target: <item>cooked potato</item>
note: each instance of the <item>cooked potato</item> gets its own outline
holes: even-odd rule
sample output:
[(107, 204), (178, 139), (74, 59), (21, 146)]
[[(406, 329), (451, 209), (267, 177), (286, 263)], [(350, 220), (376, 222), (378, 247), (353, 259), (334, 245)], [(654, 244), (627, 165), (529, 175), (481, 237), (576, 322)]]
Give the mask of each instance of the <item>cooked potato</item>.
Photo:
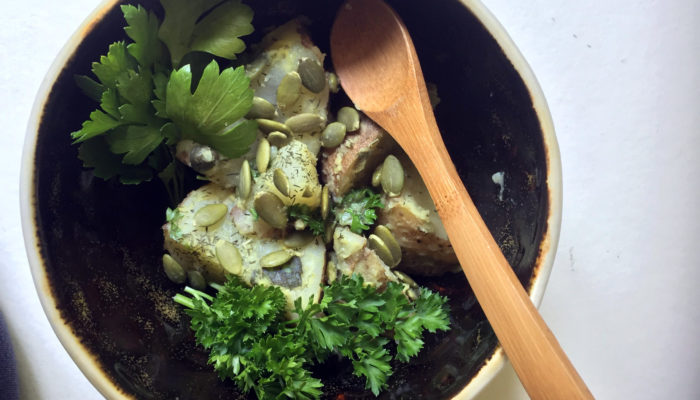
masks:
[[(210, 282), (224, 282), (226, 273), (217, 256), (216, 245), (222, 240), (231, 243), (238, 251), (242, 260), (241, 270), (238, 276), (249, 284), (277, 285), (285, 293), (290, 309), (295, 299), (301, 297), (305, 305), (312, 295), (316, 301), (320, 298), (321, 283), (323, 279), (325, 263), (325, 245), (318, 238), (299, 248), (293, 250), (294, 260), (281, 268), (263, 269), (260, 264), (260, 258), (274, 251), (285, 249), (281, 231), (273, 230), (262, 221), (253, 221), (259, 225), (248, 234), (242, 233), (238, 227), (246, 217), (254, 218), (245, 208), (241, 208), (242, 203), (231, 191), (210, 183), (190, 193), (176, 209), (180, 216), (164, 225), (165, 249), (185, 270), (197, 270)], [(224, 204), (228, 211), (218, 222), (208, 226), (199, 226), (196, 221), (198, 212), (204, 207), (213, 204)]]
[(417, 171), (406, 155), (398, 156), (405, 171), (405, 182), (401, 195), (394, 197), (384, 195), (383, 200), (385, 207), (378, 212), (378, 223), (387, 226), (392, 232), (403, 251), (403, 259), (397, 268), (408, 273), (431, 276), (442, 274), (446, 272), (459, 270), (458, 261), (429, 193)]
[(332, 195), (338, 200), (353, 188), (365, 186), (369, 186), (372, 172), (392, 150), (397, 148), (396, 142), (382, 129), (362, 113), (359, 130), (355, 133), (348, 134), (340, 146), (332, 149), (326, 149), (322, 154), (321, 172), (323, 180), (327, 184)]

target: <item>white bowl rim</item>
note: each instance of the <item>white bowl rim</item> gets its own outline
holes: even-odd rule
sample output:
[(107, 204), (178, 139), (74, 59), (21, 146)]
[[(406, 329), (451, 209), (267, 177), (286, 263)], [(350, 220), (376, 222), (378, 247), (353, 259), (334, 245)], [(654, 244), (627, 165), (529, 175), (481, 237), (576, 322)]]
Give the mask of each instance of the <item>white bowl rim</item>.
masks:
[[(103, 0), (82, 23), (63, 47), (52, 64), (40, 87), (31, 112), (23, 149), (20, 180), (20, 204), (23, 235), (31, 272), (44, 311), (59, 340), (78, 367), (99, 392), (108, 399), (125, 399), (129, 398), (101, 368), (96, 358), (82, 345), (70, 326), (62, 319), (54, 298), (46, 293), (51, 293), (47, 275), (40, 256), (41, 249), (34, 224), (34, 159), (40, 118), (49, 94), (63, 67), (75, 51), (84, 36), (119, 0)], [(549, 214), (540, 254), (536, 262), (534, 274), (529, 290), (529, 296), (536, 306), (540, 305), (553, 264), (559, 237), (562, 212), (562, 181), (560, 153), (550, 112), (542, 90), (531, 68), (502, 25), (480, 0), (458, 0), (473, 13), (497, 42), (520, 76), (529, 92), (542, 131), (547, 165), (547, 182), (549, 197)], [(461, 400), (471, 399), (484, 389), (503, 368), (508, 359), (499, 345), (494, 353), (484, 364), (473, 378), (454, 398)]]

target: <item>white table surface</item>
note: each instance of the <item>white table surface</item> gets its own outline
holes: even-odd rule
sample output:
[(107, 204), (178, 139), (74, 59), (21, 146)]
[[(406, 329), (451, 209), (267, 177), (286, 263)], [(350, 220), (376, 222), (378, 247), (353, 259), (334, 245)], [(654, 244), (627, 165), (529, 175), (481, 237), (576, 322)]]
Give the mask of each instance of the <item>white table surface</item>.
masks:
[[(700, 249), (700, 40), (700, 0), (533, 1), (484, 0), (512, 37), (532, 67), (549, 102), (560, 145), (563, 166), (564, 198), (563, 222), (557, 258), (540, 311), (593, 393), (601, 399), (700, 399)], [(101, 397), (73, 363), (51, 330), (41, 307), (29, 271), (21, 233), (18, 196), (20, 157), (31, 105), (44, 75), (63, 44), (98, 2), (94, 0), (25, 0), (4, 2), (0, 16), (0, 147), (5, 155), (0, 160), (0, 310), (7, 320), (17, 357), (23, 399), (94, 399)], [(480, 400), (528, 398), (509, 367), (480, 395)]]

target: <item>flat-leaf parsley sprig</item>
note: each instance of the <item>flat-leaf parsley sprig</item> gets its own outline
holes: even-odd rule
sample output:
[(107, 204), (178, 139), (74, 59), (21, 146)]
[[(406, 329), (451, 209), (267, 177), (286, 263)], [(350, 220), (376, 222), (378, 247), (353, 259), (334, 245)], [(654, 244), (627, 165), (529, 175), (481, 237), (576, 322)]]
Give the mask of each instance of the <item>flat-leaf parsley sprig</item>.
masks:
[[(124, 30), (129, 39), (111, 44), (106, 55), (92, 65), (93, 77), (82, 75), (76, 77), (77, 85), (99, 105), (77, 131), (70, 133), (74, 143), (79, 145), (79, 157), (86, 168), (92, 168), (95, 176), (105, 179), (118, 178), (123, 184), (136, 184), (150, 180), (156, 175), (164, 182), (174, 205), (182, 196), (182, 172), (170, 149), (181, 139), (190, 139), (210, 146), (224, 155), (233, 158), (244, 154), (255, 140), (256, 122), (243, 119), (252, 105), (253, 91), (242, 67), (221, 69), (214, 57), (233, 59), (247, 47), (240, 37), (252, 33), (253, 10), (236, 0), (217, 1), (205, 0), (160, 0), (166, 12), (162, 23), (155, 14), (139, 6), (125, 5), (121, 7), (126, 23)], [(183, 56), (194, 52), (208, 61), (201, 75), (194, 77), (188, 65), (180, 66)]]
[[(247, 287), (236, 278), (231, 278), (223, 285), (211, 284), (218, 292), (215, 297), (188, 287), (173, 300), (186, 307), (198, 343), (210, 351), (209, 361), (222, 378), (230, 378), (244, 391), (254, 391), (258, 398), (318, 399), (321, 394), (322, 382), (309, 373), (308, 366), (324, 361), (333, 353), (349, 359), (352, 363), (355, 375), (365, 378), (367, 388), (377, 395), (387, 384), (387, 380), (392, 374), (391, 360), (406, 362), (423, 348), (422, 333), (449, 329), (449, 308), (445, 298), (422, 287), (416, 301), (410, 302), (402, 292), (404, 286), (390, 281), (382, 292), (370, 285), (365, 285), (361, 276), (344, 277), (323, 288), (323, 296), (319, 303), (310, 302), (304, 309), (300, 298), (295, 301), (294, 308), (295, 320), (285, 320), (285, 298), (279, 288), (258, 286)], [(392, 355), (386, 346), (393, 340), (396, 344), (396, 354)]]

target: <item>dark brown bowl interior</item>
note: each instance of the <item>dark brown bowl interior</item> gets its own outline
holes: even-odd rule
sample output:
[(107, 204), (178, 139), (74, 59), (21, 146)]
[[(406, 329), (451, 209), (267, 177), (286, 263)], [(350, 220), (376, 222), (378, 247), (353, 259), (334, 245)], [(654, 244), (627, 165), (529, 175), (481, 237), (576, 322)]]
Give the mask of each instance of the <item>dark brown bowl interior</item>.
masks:
[[(62, 316), (85, 347), (96, 356), (105, 372), (127, 394), (146, 399), (241, 398), (232, 382), (221, 382), (206, 363), (207, 355), (196, 347), (188, 326), (188, 318), (170, 299), (181, 288), (167, 280), (161, 269), (162, 242), (161, 227), (167, 200), (159, 182), (130, 187), (94, 178), (91, 172), (82, 169), (68, 133), (77, 129), (95, 106), (74, 84), (73, 75), (90, 73), (90, 64), (104, 54), (109, 43), (125, 38), (122, 28), (123, 20), (117, 4), (91, 28), (64, 68), (52, 88), (41, 119), (35, 156), (34, 194), (37, 233), (52, 292)], [(546, 155), (541, 128), (526, 86), (493, 37), (464, 5), (455, 0), (415, 1), (389, 1), (401, 15), (413, 36), (427, 82), (436, 83), (441, 101), (436, 110), (437, 120), (451, 155), (477, 207), (522, 283), (528, 288), (547, 226), (548, 200)], [(461, 273), (419, 282), (450, 297), (453, 329), (446, 333), (429, 336), (422, 352), (411, 365), (397, 364), (382, 398), (446, 398), (460, 391), (492, 355), (498, 342)], [(249, 1), (256, 11), (254, 40), (258, 40), (266, 29), (303, 13), (311, 19), (312, 39), (327, 52), (329, 31), (339, 1)], [(373, 398), (361, 380), (351, 375), (348, 363), (327, 363), (314, 372), (326, 382), (324, 398)], [(507, 182), (502, 201), (491, 175), (503, 170)], [(157, 1), (142, 1), (145, 7), (160, 12)]]

